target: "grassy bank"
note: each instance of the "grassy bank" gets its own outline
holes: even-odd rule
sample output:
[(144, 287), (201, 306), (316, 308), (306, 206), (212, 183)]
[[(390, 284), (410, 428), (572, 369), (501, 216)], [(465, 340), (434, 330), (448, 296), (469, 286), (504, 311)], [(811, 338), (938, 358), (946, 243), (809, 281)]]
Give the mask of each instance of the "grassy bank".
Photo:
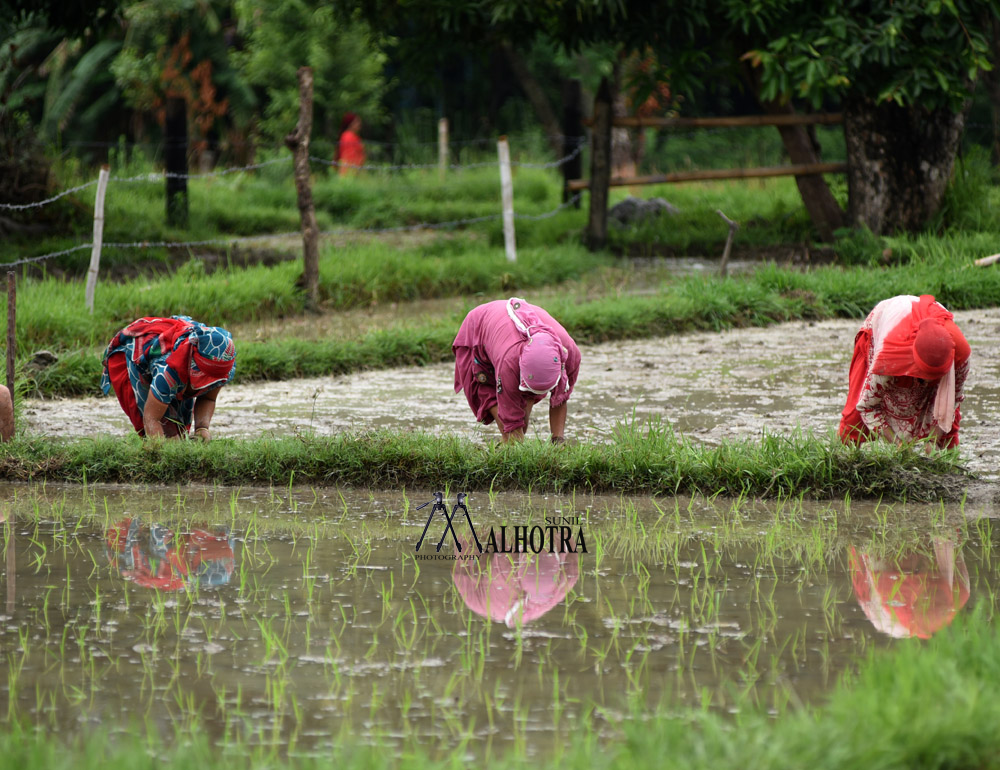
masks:
[[(18, 288), (17, 342), (22, 348), (57, 347), (64, 349), (103, 344), (127, 322), (145, 315), (187, 314), (207, 324), (227, 326), (252, 320), (302, 314), (305, 296), (296, 283), (302, 271), (299, 263), (226, 269), (207, 274), (202, 263), (194, 259), (172, 275), (98, 284), (94, 314), (86, 313), (82, 284), (54, 279), (22, 279)], [(473, 241), (441, 239), (419, 248), (396, 248), (378, 243), (358, 244), (325, 250), (320, 266), (320, 297), (327, 312), (385, 303), (482, 293), (513, 292), (579, 278), (611, 261), (575, 245), (522, 250), (517, 263), (508, 263), (503, 254)]]
[(938, 453), (929, 457), (918, 451), (879, 444), (845, 448), (834, 437), (766, 436), (759, 440), (736, 441), (713, 448), (692, 444), (665, 426), (654, 424), (644, 427), (620, 426), (614, 441), (607, 444), (576, 444), (557, 447), (534, 439), (514, 446), (477, 445), (465, 440), (412, 433), (377, 432), (368, 434), (253, 440), (217, 440), (206, 446), (195, 442), (144, 442), (134, 436), (124, 440), (104, 438), (67, 442), (22, 437), (0, 447), (0, 476), (10, 479), (47, 479), (73, 481), (180, 484), (203, 481), (224, 484), (300, 484), (386, 488), (398, 487), (520, 490), (561, 492), (577, 488), (595, 492), (660, 494), (693, 493), (769, 497), (784, 495), (928, 500), (959, 497), (968, 478), (955, 453)]
[[(892, 651), (869, 655), (856, 677), (840, 684), (825, 706), (783, 713), (777, 719), (751, 707), (732, 719), (705, 711), (626, 716), (616, 727), (617, 738), (601, 739), (590, 720), (582, 720), (569, 746), (555, 748), (560, 766), (571, 768), (717, 768), (738, 765), (769, 770), (808, 767), (824, 770), (864, 767), (907, 768), (994, 767), (1000, 750), (1000, 737), (994, 727), (1000, 717), (1000, 704), (994, 694), (1000, 684), (1000, 634), (988, 625), (985, 611), (961, 617), (927, 643), (902, 643)], [(52, 740), (49, 735), (15, 726), (0, 736), (0, 749), (10, 766), (30, 770), (97, 770), (111, 764), (151, 770), (167, 764), (174, 769), (288, 768), (292, 770), (315, 770), (331, 766), (329, 757), (283, 757), (278, 750), (231, 742), (221, 747), (200, 732), (175, 736), (166, 746), (160, 740), (99, 733), (69, 746)], [(463, 747), (440, 759), (415, 744), (400, 755), (379, 747), (363, 747), (348, 741), (338, 748), (336, 763), (341, 768), (440, 768), (465, 766)], [(538, 759), (513, 752), (486, 762), (495, 767), (535, 767)]]
[[(657, 294), (618, 296), (615, 289), (606, 297), (590, 301), (556, 294), (544, 303), (580, 344), (747, 326), (761, 326), (795, 319), (862, 318), (879, 300), (901, 293), (931, 293), (952, 310), (1000, 305), (1000, 270), (960, 266), (960, 255), (970, 250), (969, 243), (932, 239), (912, 245), (924, 256), (907, 264), (875, 270), (831, 267), (803, 272), (767, 266), (750, 275), (725, 280), (714, 277), (686, 277), (661, 285)], [(238, 340), (238, 381), (277, 380), (446, 361), (452, 357), (451, 345), (463, 313), (449, 309), (440, 314), (407, 319), (405, 310), (400, 310), (400, 324), (355, 336), (337, 336), (316, 340), (279, 337), (262, 341)], [(185, 292), (180, 281), (148, 293), (150, 302), (142, 306), (140, 288), (123, 306), (133, 312), (81, 321), (66, 310), (65, 299), (57, 294), (34, 294), (25, 323), (37, 344), (74, 341), (83, 346), (98, 338), (94, 329), (98, 324), (108, 338), (119, 322), (147, 312), (169, 312), (168, 296), (178, 296), (175, 308), (207, 322), (223, 322), (227, 302), (242, 303), (238, 281), (212, 281), (213, 275), (195, 291)], [(97, 394), (100, 375), (99, 350), (96, 346), (66, 353), (55, 365), (29, 376), (28, 390), (44, 396)], [(538, 255), (538, 260), (568, 260), (564, 275), (584, 272), (595, 263), (573, 262), (575, 252), (554, 250), (549, 256)], [(467, 302), (468, 307), (522, 287), (515, 282), (504, 292), (495, 286)]]

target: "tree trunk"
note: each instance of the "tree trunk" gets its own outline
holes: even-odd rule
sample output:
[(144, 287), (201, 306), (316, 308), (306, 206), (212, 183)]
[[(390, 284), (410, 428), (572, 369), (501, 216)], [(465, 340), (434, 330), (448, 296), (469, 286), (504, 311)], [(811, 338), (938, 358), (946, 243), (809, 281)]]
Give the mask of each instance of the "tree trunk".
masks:
[(521, 88), (527, 97), (541, 123), (553, 152), (557, 154), (562, 150), (561, 128), (558, 119), (549, 99), (520, 54), (509, 44), (509, 43), (504, 42), (501, 47), (510, 68), (516, 77)]
[(165, 130), (166, 208), (167, 224), (173, 227), (183, 228), (187, 227), (189, 214), (187, 180), (188, 169), (187, 160), (188, 143), (187, 128), (187, 111), (186, 102), (183, 97), (168, 97), (166, 101)]
[(609, 186), (611, 171), (611, 143), (612, 99), (611, 88), (607, 78), (602, 78), (595, 100), (591, 138), (591, 160), (590, 199), (589, 217), (586, 238), (588, 248), (592, 251), (604, 249), (607, 239), (607, 229)]
[[(821, 175), (796, 176), (796, 183), (806, 209), (821, 240), (833, 241), (833, 232), (846, 224), (845, 213), (841, 208)], [(792, 164), (811, 164), (821, 162), (818, 144), (810, 134), (807, 126), (782, 126), (778, 128), (783, 144)], [(789, 104), (783, 104), (776, 101), (761, 101), (760, 96), (760, 73), (745, 62), (741, 72), (765, 113), (770, 115), (793, 114), (796, 110)]]
[(951, 175), (965, 120), (966, 108), (957, 114), (942, 108), (930, 111), (917, 106), (902, 107), (891, 103), (877, 104), (869, 98), (854, 97), (845, 100), (844, 111), (848, 169), (849, 214), (852, 225), (865, 226), (877, 234), (919, 230), (938, 212)]
[[(816, 174), (805, 176), (796, 176), (796, 183), (805, 206), (821, 240), (831, 242), (835, 230), (844, 226), (845, 216), (822, 175)], [(821, 162), (818, 146), (811, 136), (807, 126), (779, 126), (778, 130), (781, 136), (783, 144), (792, 164), (812, 164)], [(768, 115), (791, 114), (795, 111), (790, 105), (783, 105), (776, 102), (765, 102), (761, 105)]]
[(304, 263), (303, 277), (306, 294), (306, 309), (315, 313), (319, 308), (318, 278), (319, 274), (318, 229), (310, 183), (309, 148), (312, 126), (313, 102), (313, 76), (311, 67), (299, 67), (298, 74), (300, 97), (299, 119), (295, 130), (285, 137), (285, 143), (293, 153), (294, 176), (303, 237), (303, 251)]
[[(982, 73), (983, 81), (990, 99), (991, 109), (992, 139), (992, 157), (994, 164), (1000, 164), (1000, 72), (994, 65), (994, 69)], [(990, 44), (994, 62), (1000, 62), (1000, 20), (994, 19), (987, 19), (986, 24), (991, 33)]]
[[(580, 79), (566, 79), (563, 86), (563, 104), (564, 108), (563, 133), (563, 148), (562, 153), (564, 157), (572, 157), (563, 166), (563, 176), (564, 180), (563, 197), (564, 202), (571, 200), (574, 195), (568, 188), (569, 181), (582, 178), (583, 165), (582, 150), (585, 140), (583, 122), (583, 97)], [(577, 196), (575, 208), (580, 209), (580, 200)]]
[[(636, 176), (637, 170), (632, 148), (632, 143), (629, 129), (624, 127), (613, 127), (611, 137), (611, 154), (612, 176), (626, 178)], [(621, 62), (625, 55), (623, 50), (614, 66), (613, 93), (613, 117), (625, 117), (628, 113), (628, 109), (626, 99), (621, 87)]]

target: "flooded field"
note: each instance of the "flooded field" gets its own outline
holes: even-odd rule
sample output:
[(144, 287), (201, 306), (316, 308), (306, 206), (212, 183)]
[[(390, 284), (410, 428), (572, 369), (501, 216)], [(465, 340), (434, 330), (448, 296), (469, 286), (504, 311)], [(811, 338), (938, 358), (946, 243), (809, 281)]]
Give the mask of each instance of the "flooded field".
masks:
[[(670, 422), (677, 432), (709, 444), (736, 437), (801, 430), (822, 433), (836, 430), (846, 393), (847, 375), (857, 321), (838, 320), (819, 322), (795, 322), (764, 328), (738, 329), (720, 333), (700, 333), (584, 347), (580, 378), (571, 401), (567, 435), (576, 439), (601, 440), (609, 436), (617, 422), (633, 418), (660, 417)], [(212, 427), (215, 437), (254, 437), (264, 435), (324, 434), (378, 428), (457, 434), (494, 441), (497, 430), (476, 425), (462, 394), (453, 394), (453, 366), (443, 364), (311, 379), (230, 386), (222, 393)], [(972, 346), (973, 364), (962, 409), (961, 449), (972, 470), (996, 480), (1000, 442), (1000, 308), (956, 313), (956, 318)], [(23, 414), (28, 431), (65, 437), (124, 433), (132, 429), (113, 398), (27, 402)], [(535, 415), (529, 433), (543, 434), (548, 427), (544, 412)]]
[[(1000, 577), (995, 556), (1000, 536), (989, 519), (973, 519), (960, 507), (825, 503), (486, 495), (468, 499), (468, 516), (455, 506), (454, 490), (445, 499), (452, 521), (402, 494), (316, 490), (143, 489), (7, 486), (3, 491), (3, 592), (0, 596), (0, 651), (7, 663), (0, 681), (0, 714), (73, 736), (100, 726), (124, 731), (138, 723), (167, 734), (197, 723), (216, 738), (280, 744), (291, 752), (327, 755), (340, 740), (423, 746), (436, 753), (459, 750), (472, 759), (501, 748), (549, 758), (581, 733), (610, 737), (631, 710), (704, 706), (725, 713), (756, 705), (774, 714), (818, 701), (872, 647), (919, 644), (975, 605), (996, 606)], [(477, 554), (475, 540), (509, 552)]]

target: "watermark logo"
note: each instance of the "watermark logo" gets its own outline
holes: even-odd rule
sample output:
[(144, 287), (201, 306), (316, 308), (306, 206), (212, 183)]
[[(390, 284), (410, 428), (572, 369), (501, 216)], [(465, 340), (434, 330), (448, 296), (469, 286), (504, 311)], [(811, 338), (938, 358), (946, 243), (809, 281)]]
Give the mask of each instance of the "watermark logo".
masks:
[(421, 537), (416, 546), (416, 551), (419, 551), (435, 514), (439, 512), (445, 517), (445, 528), (435, 550), (439, 553), (446, 538), (450, 532), (459, 552), (464, 549), (456, 534), (453, 525), (454, 519), (459, 510), (463, 511), (479, 553), (483, 553), (483, 548), (480, 542), (465, 501), (468, 496), (464, 493), (458, 493), (457, 502), (449, 515), (443, 500), (443, 492), (435, 492), (433, 500), (419, 506), (414, 510), (419, 510), (433, 503), (433, 507), (430, 512)]
[[(434, 492), (434, 499), (418, 506), (415, 511), (433, 505), (415, 549), (419, 553), (436, 514), (440, 513), (444, 520), (444, 529), (434, 551), (439, 552), (450, 534), (460, 556), (449, 555), (437, 558), (466, 558), (465, 549), (472, 555), (486, 553), (588, 553), (582, 520), (577, 516), (546, 516), (542, 525), (509, 525), (491, 526), (485, 539), (481, 541), (466, 503), (468, 494), (458, 492), (457, 501), (449, 515), (442, 492)], [(472, 537), (472, 542), (459, 537), (455, 529), (456, 522), (460, 527), (462, 522), (459, 513), (464, 514), (464, 518)], [(430, 555), (419, 558), (435, 558)]]

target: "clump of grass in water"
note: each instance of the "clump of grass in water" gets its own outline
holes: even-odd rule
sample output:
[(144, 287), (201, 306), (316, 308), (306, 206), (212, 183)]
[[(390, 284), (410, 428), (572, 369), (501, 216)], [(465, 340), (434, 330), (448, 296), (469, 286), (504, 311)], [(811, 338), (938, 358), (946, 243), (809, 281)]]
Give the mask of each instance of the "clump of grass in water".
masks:
[(0, 447), (0, 473), (15, 479), (55, 479), (142, 483), (178, 483), (204, 480), (224, 484), (261, 483), (286, 486), (293, 477), (297, 483), (385, 488), (404, 486), (440, 487), (445, 484), (468, 490), (526, 489), (558, 492), (578, 488), (596, 492), (671, 494), (682, 492), (770, 497), (783, 495), (876, 497), (918, 499), (957, 498), (970, 477), (954, 451), (927, 456), (913, 449), (878, 443), (856, 447), (843, 446), (834, 436), (768, 435), (705, 447), (678, 436), (663, 422), (642, 427), (632, 423), (620, 425), (614, 440), (606, 444), (553, 445), (530, 440), (518, 445), (491, 447), (458, 438), (383, 431), (327, 437), (245, 440), (217, 440), (205, 446), (189, 442), (146, 443), (135, 437), (69, 441), (21, 437)]

